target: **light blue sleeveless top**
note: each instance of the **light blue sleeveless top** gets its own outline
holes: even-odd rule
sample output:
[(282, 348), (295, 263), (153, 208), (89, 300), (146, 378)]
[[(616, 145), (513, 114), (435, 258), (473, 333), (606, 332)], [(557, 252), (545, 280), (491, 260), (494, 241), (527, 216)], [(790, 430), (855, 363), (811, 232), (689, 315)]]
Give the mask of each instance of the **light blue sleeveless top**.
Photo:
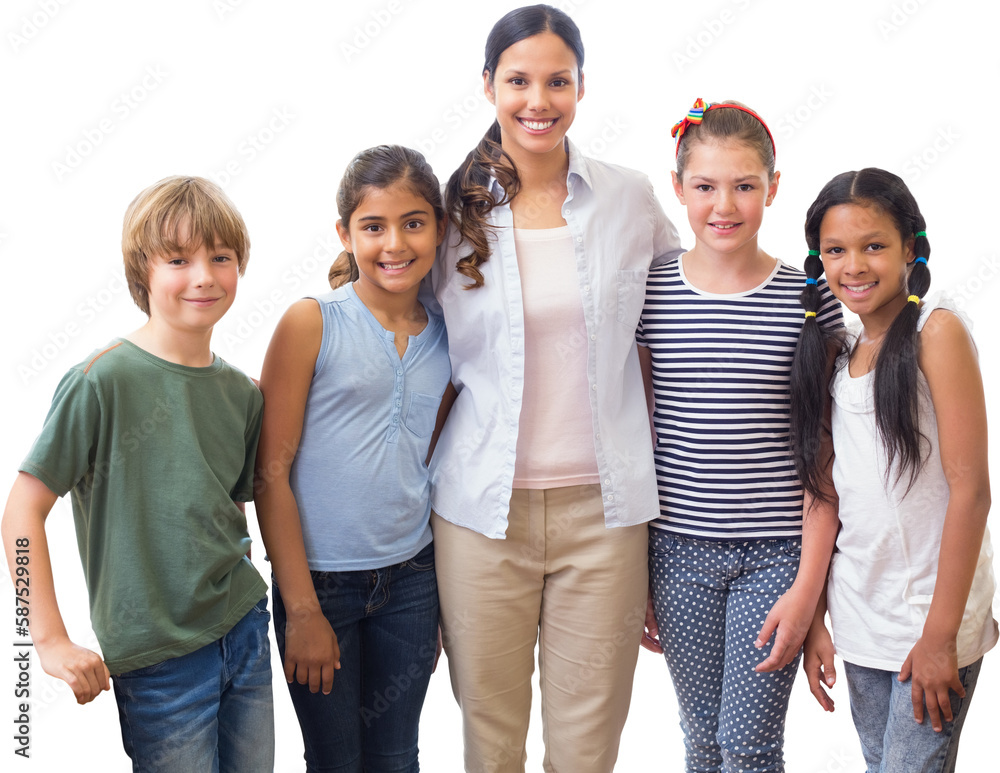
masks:
[(298, 505), (309, 568), (315, 571), (349, 571), (381, 568), (412, 558), (431, 541), (428, 469), (425, 462), (441, 398), (451, 377), (444, 321), (428, 309), (428, 324), (418, 336), (411, 336), (402, 360), (397, 354), (393, 332), (384, 329), (348, 284), (318, 298), (323, 320), (322, 341), (307, 400), (300, 443), (290, 474), (291, 487)]

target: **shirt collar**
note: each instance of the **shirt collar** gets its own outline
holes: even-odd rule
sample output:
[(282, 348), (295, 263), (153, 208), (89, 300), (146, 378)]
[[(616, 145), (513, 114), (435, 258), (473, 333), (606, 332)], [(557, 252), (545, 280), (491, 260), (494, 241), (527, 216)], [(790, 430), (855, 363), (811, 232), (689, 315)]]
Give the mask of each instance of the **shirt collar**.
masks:
[(573, 176), (579, 177), (582, 182), (586, 185), (588, 189), (592, 189), (592, 184), (588, 160), (570, 140), (566, 137), (565, 141), (569, 157), (569, 166), (567, 178), (568, 183)]

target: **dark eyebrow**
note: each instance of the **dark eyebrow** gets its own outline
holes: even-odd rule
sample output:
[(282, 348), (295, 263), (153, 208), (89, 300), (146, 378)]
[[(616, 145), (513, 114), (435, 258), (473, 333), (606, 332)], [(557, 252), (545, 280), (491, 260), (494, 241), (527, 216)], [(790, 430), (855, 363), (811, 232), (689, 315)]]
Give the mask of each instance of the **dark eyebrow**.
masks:
[[(878, 240), (885, 241), (889, 241), (892, 237), (892, 232), (877, 231), (862, 234), (860, 237), (860, 241), (866, 242)], [(822, 241), (838, 243), (844, 240), (834, 237), (828, 237)]]
[[(748, 175), (733, 181), (737, 184), (742, 184), (746, 182), (755, 182), (761, 179), (759, 176), (752, 175)], [(702, 175), (692, 175), (691, 180), (701, 180), (708, 183), (716, 183), (717, 181), (713, 178)]]
[[(426, 210), (419, 209), (407, 212), (401, 215), (401, 219), (409, 218), (415, 215), (424, 215), (429, 216), (430, 213)], [(365, 217), (359, 218), (357, 222), (384, 221), (388, 218), (380, 215), (373, 215)]]
[[(572, 75), (572, 69), (564, 69), (564, 70), (551, 73), (546, 77), (552, 77), (568, 75)], [(507, 70), (504, 74), (508, 76), (525, 76), (529, 73), (517, 70)]]

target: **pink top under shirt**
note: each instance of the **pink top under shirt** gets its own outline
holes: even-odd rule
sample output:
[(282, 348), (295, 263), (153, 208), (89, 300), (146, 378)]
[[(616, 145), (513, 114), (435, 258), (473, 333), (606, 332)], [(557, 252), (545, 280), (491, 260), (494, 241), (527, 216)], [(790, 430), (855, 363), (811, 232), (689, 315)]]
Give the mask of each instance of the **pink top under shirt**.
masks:
[(517, 443), (513, 485), (517, 488), (540, 489), (599, 483), (591, 405), (588, 393), (586, 328), (569, 226), (547, 229), (514, 229), (514, 242), (522, 288), (525, 337), (524, 385)]

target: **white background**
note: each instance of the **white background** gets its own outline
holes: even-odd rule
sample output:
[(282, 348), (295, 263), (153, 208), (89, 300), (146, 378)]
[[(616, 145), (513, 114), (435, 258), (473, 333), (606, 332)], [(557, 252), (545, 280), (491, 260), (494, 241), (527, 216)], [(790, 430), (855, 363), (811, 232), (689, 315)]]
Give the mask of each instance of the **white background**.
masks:
[[(121, 215), (136, 192), (164, 176), (182, 173), (213, 177), (222, 182), (249, 224), (254, 249), (238, 299), (215, 333), (215, 352), (255, 375), (278, 317), (294, 298), (326, 289), (326, 269), (340, 248), (335, 243), (335, 189), (349, 157), (364, 147), (391, 141), (422, 149), (444, 181), (493, 120), (479, 78), (485, 40), (492, 24), (516, 3), (477, 4), (455, 0), (359, 0), (349, 3), (183, 0), (168, 3), (7, 0), (0, 12), (0, 171), (0, 253), (7, 295), (2, 307), (4, 417), (0, 464), (9, 482), (41, 423), (61, 373), (106, 341), (144, 323), (123, 285), (120, 251)], [(670, 4), (624, 0), (570, 0), (561, 4), (580, 25), (586, 47), (586, 93), (570, 136), (589, 154), (648, 172), (686, 244), (692, 243), (685, 216), (668, 186), (673, 150), (668, 130), (696, 98), (741, 100), (761, 112), (775, 133), (782, 189), (764, 221), (760, 243), (770, 252), (798, 266), (806, 249), (801, 228), (806, 208), (826, 181), (839, 172), (875, 164), (903, 175), (923, 208), (932, 245), (933, 289), (951, 288), (975, 320), (988, 394), (998, 386), (998, 299), (996, 108), (990, 101), (998, 73), (997, 5), (933, 0), (842, 0), (832, 4), (782, 0), (719, 0)], [(0, 686), (0, 762), (3, 770), (127, 770), (111, 694), (78, 708), (68, 689), (33, 665), (32, 759), (13, 757), (14, 664), (4, 656)], [(642, 652), (618, 770), (679, 770), (682, 750), (672, 689), (662, 660)], [(843, 683), (834, 690), (839, 707), (832, 717), (821, 712), (799, 678), (789, 713), (786, 750), (790, 772), (860, 770), (860, 758)], [(58, 502), (48, 524), (61, 606), (73, 638), (95, 648), (68, 503)], [(424, 709), (421, 738), (424, 771), (460, 771), (461, 723), (442, 661)], [(999, 666), (988, 656), (964, 736), (961, 770), (992, 768)], [(275, 683), (278, 771), (303, 769), (297, 724), (279, 675)], [(530, 733), (529, 770), (540, 770), (540, 724), (536, 716)], [(15, 640), (11, 603), (0, 622), (0, 642)], [(269, 576), (259, 542), (254, 563)], [(993, 427), (999, 426), (995, 399), (989, 407)]]

